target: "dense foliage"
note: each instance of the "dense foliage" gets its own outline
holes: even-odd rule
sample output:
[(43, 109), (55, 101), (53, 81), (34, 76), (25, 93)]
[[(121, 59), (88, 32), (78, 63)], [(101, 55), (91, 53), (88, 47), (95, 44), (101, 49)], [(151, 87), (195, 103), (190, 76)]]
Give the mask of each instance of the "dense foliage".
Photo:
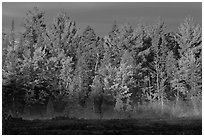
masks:
[[(139, 107), (144, 106), (148, 108), (151, 104), (153, 109), (159, 109), (162, 115), (169, 105), (173, 110), (173, 114), (177, 113), (178, 107), (185, 107), (177, 105), (181, 102), (190, 106), (188, 109), (198, 115), (201, 111), (202, 79), (202, 34), (200, 25), (195, 25), (192, 18), (187, 18), (180, 26), (177, 32), (168, 32), (168, 28), (163, 20), (159, 19), (157, 24), (150, 26), (140, 24), (134, 28), (128, 24), (120, 26), (114, 21), (112, 29), (107, 36), (103, 37), (97, 36), (92, 28), (88, 26), (82, 34), (78, 33), (78, 29), (75, 22), (68, 16), (66, 12), (62, 12), (56, 16), (51, 24), (47, 25), (44, 19), (45, 13), (35, 8), (28, 12), (24, 22), (25, 31), (20, 36), (18, 40), (15, 34), (14, 21), (12, 21), (11, 30), (10, 34), (3, 35), (2, 66), (3, 82), (3, 112), (11, 112), (13, 116), (18, 116), (26, 111), (30, 111), (35, 104), (46, 104), (45, 111), (48, 113), (55, 113), (54, 106), (54, 102), (58, 102), (59, 109), (59, 102), (65, 102), (64, 115), (69, 115), (73, 109), (86, 108), (91, 105), (94, 111), (103, 116), (104, 106), (108, 104), (120, 115), (139, 111)], [(153, 107), (157, 103), (157, 108)]]

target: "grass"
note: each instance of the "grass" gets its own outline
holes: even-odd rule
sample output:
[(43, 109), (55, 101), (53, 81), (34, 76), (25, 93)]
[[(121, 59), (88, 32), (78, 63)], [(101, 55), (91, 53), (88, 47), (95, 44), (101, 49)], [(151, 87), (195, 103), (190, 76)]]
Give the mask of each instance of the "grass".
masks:
[[(31, 117), (26, 120), (21, 119), (17, 119), (3, 120), (3, 134), (15, 135), (20, 134), (29, 135), (38, 134), (44, 134), (48, 135), (57, 134), (82, 134), (80, 135), (87, 134), (109, 134), (116, 135), (133, 134), (137, 135), (139, 134), (143, 135), (174, 134), (174, 135), (181, 134), (202, 134), (202, 108), (198, 102), (195, 109), (192, 102), (180, 101), (176, 102), (170, 101), (164, 103), (163, 111), (161, 108), (161, 103), (156, 101), (154, 102), (147, 102), (133, 107), (131, 112), (122, 112), (121, 115), (112, 108), (103, 106), (103, 119), (99, 120), (99, 115), (93, 111), (90, 105), (85, 108), (78, 106), (76, 108), (69, 111), (65, 111), (69, 116), (69, 118), (62, 116), (65, 114), (54, 114), (55, 118), (43, 116), (43, 119), (38, 117)], [(36, 118), (39, 120), (31, 120)]]
[(76, 119), (60, 118), (62, 119), (40, 120), (30, 120), (12, 119), (3, 124), (3, 134), (6, 135), (55, 135), (60, 134), (64, 135), (69, 134), (73, 135), (77, 134), (82, 135), (86, 134), (91, 135), (129, 135), (167, 135), (171, 134), (171, 135), (194, 134), (192, 135), (198, 134), (202, 134), (202, 121), (197, 119), (175, 119), (173, 120), (165, 119), (111, 119), (107, 120), (107, 119), (100, 120), (96, 119)]
[(176, 103), (173, 101), (169, 101), (164, 103), (163, 111), (161, 105), (162, 104), (158, 101), (154, 101), (156, 102), (149, 102), (144, 104), (140, 104), (136, 106), (133, 108), (133, 112), (132, 116), (135, 118), (137, 118), (144, 117), (142, 118), (148, 117), (146, 118), (150, 117), (157, 118), (161, 117), (168, 118), (181, 118), (183, 117), (188, 118), (195, 117), (202, 118), (202, 106), (197, 106), (197, 109), (194, 109), (192, 103), (193, 102), (185, 101), (179, 101)]

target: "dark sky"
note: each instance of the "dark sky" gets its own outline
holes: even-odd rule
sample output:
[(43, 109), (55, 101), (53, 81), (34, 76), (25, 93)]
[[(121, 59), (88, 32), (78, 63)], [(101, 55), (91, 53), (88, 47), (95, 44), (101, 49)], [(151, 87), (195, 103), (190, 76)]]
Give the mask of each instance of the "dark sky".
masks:
[(159, 16), (163, 18), (168, 26), (168, 30), (176, 30), (179, 25), (185, 18), (190, 16), (194, 18), (196, 22), (202, 25), (202, 2), (186, 3), (182, 2), (182, 3), (175, 2), (169, 3), (165, 2), (161, 3), (155, 2), (154, 3), (150, 2), (136, 2), (110, 3), (106, 2), (100, 3), (99, 2), (93, 3), (86, 2), (86, 3), (81, 2), (73, 3), (68, 2), (66, 3), (54, 3), (42, 2), (44, 3), (18, 2), (3, 2), (2, 11), (2, 19), (3, 31), (7, 32), (10, 30), (12, 18), (13, 20), (14, 18), (16, 31), (22, 32), (23, 30), (22, 25), (23, 17), (25, 17), (27, 10), (31, 10), (33, 7), (37, 6), (41, 10), (45, 11), (45, 18), (47, 23), (51, 23), (53, 19), (63, 8), (68, 14), (77, 24), (81, 31), (83, 31), (87, 25), (91, 26), (95, 31), (97, 35), (105, 36), (110, 30), (115, 19), (119, 24), (130, 23), (131, 25), (135, 25), (139, 23), (143, 23), (150, 24), (154, 23)]

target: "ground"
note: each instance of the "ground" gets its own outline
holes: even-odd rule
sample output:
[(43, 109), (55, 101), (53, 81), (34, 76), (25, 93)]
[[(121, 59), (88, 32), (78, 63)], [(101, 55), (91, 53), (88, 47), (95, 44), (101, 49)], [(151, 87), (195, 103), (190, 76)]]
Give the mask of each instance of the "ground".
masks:
[(111, 135), (109, 134), (116, 135), (167, 135), (171, 134), (172, 135), (202, 135), (202, 119), (188, 119), (184, 118), (176, 119), (137, 119), (127, 119), (99, 120), (73, 119), (57, 118), (59, 119), (45, 120), (33, 120), (11, 119), (3, 122), (3, 134), (16, 135), (55, 135), (60, 134), (65, 135), (70, 134), (74, 135), (78, 134), (79, 135), (88, 134), (101, 135), (99, 134)]

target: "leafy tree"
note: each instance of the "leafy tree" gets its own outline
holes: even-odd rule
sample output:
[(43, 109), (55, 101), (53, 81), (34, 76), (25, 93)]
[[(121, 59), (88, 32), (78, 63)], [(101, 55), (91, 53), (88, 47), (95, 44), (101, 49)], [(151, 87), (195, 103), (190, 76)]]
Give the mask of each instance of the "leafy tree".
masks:
[[(15, 112), (14, 112), (16, 108), (15, 106), (16, 102), (16, 98), (18, 93), (18, 90), (14, 88), (18, 86), (19, 76), (19, 69), (18, 60), (16, 60), (15, 56), (16, 56), (14, 47), (10, 47), (10, 45), (7, 50), (8, 54), (7, 52), (5, 63), (5, 64), (2, 69), (2, 74), (3, 72), (2, 79), (3, 77), (2, 82), (3, 86), (7, 88), (4, 89), (6, 89), (10, 87), (10, 90), (4, 90), (3, 95), (3, 100), (3, 104), (9, 100), (12, 99), (11, 102), (12, 102), (12, 106), (11, 110), (15, 113), (17, 113)], [(4, 98), (4, 97), (9, 96), (10, 96), (10, 99), (8, 98)]]
[(27, 13), (27, 15), (24, 21), (24, 25), (25, 31), (23, 34), (24, 38), (28, 44), (29, 47), (31, 51), (31, 58), (32, 58), (34, 53), (34, 49), (33, 45), (37, 44), (39, 46), (43, 46), (44, 38), (44, 34), (46, 29), (46, 25), (44, 19), (44, 12), (39, 10), (37, 7), (33, 7), (35, 8), (31, 11), (30, 9)]
[[(22, 75), (22, 81), (27, 88), (26, 88), (28, 92), (27, 91), (26, 97), (27, 103), (31, 103), (39, 102), (43, 103), (45, 99), (46, 98), (40, 98), (42, 97), (39, 92), (44, 92), (46, 91), (42, 91), (44, 88), (44, 90), (47, 88), (43, 85), (45, 82), (46, 63), (45, 56), (45, 51), (40, 47), (37, 48), (37, 45), (34, 45), (34, 55), (32, 60), (30, 54), (31, 54), (30, 50), (26, 50), (23, 55), (23, 59), (21, 61), (21, 69), (20, 71)], [(36, 91), (38, 90), (36, 89), (40, 87), (42, 87), (43, 88), (39, 91)], [(32, 65), (32, 72), (30, 72), (30, 69)], [(45, 95), (48, 93), (43, 93), (41, 95)]]
[[(41, 83), (42, 83), (41, 78), (42, 73), (38, 73), (44, 71), (44, 61), (45, 63), (44, 56), (45, 56), (44, 49), (44, 44), (45, 46), (44, 39), (44, 34), (46, 29), (46, 25), (44, 19), (44, 12), (40, 11), (36, 6), (32, 11), (29, 10), (26, 17), (24, 21), (24, 26), (25, 30), (23, 34), (22, 33), (23, 38), (21, 47), (19, 49), (22, 54), (20, 58), (21, 62), (21, 67), (22, 79), (24, 84), (27, 88), (28, 93), (27, 93), (26, 97), (28, 97), (28, 94), (38, 96), (36, 91), (34, 94), (35, 88), (35, 87)], [(36, 101), (36, 99), (32, 100), (30, 100), (31, 102)], [(32, 92), (32, 94), (29, 93)]]
[(65, 93), (63, 94), (68, 94), (69, 96), (70, 92), (70, 86), (72, 81), (73, 75), (73, 67), (72, 67), (73, 65), (72, 58), (68, 57), (66, 58), (62, 58), (61, 62), (62, 66), (62, 69), (60, 71), (60, 75), (61, 81), (60, 79), (62, 87), (61, 91), (62, 90), (65, 90)]
[(17, 56), (18, 50), (18, 46), (15, 40), (15, 36), (14, 21), (12, 20), (11, 32), (5, 40), (6, 40), (6, 43), (4, 44), (8, 44), (4, 47), (3, 58), (2, 74), (3, 72), (2, 78), (3, 92), (3, 105), (4, 109), (6, 107), (5, 104), (10, 104), (10, 101), (12, 105), (11, 107), (12, 115), (16, 117), (19, 110), (18, 111), (17, 105), (18, 103), (22, 103), (24, 98), (22, 95), (24, 93), (23, 90), (20, 90), (20, 86), (22, 86), (21, 80), (20, 77), (21, 76), (20, 69), (20, 62)]
[(60, 12), (54, 19), (51, 25), (47, 30), (46, 35), (46, 46), (45, 51), (46, 55), (45, 57), (47, 60), (47, 70), (45, 74), (47, 77), (48, 88), (50, 92), (50, 94), (55, 96), (62, 95), (69, 95), (70, 91), (69, 86), (71, 85), (71, 81), (73, 76), (74, 65), (76, 65), (75, 61), (76, 59), (76, 53), (77, 43), (76, 41), (78, 37), (77, 32), (77, 30), (75, 22), (70, 19), (70, 17), (68, 17), (66, 12)]

